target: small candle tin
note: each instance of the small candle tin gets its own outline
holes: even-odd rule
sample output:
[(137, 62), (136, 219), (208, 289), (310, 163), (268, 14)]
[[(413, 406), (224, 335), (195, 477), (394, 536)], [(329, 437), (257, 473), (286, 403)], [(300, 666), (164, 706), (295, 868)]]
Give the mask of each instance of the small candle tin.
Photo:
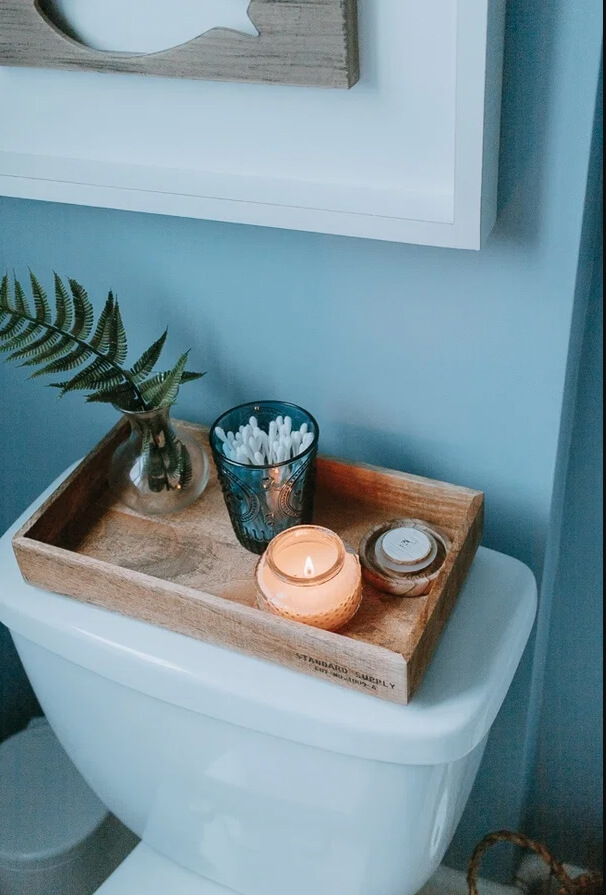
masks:
[(396, 596), (417, 597), (426, 595), (441, 571), (452, 544), (445, 532), (436, 526), (417, 519), (396, 519), (375, 526), (366, 533), (360, 544), (359, 553), (365, 580), (378, 589)]

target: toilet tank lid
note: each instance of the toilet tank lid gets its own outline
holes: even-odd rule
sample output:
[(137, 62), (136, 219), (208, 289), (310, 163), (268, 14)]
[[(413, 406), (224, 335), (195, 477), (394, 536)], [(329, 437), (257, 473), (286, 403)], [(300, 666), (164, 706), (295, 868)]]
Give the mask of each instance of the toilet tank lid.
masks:
[(9, 538), (47, 495), (43, 495), (0, 541), (0, 620), (14, 632), (95, 673), (173, 705), (257, 731), (347, 755), (402, 764), (444, 764), (466, 757), (486, 737), (504, 700), (527, 643), (536, 615), (537, 593), (535, 578), (525, 564), (481, 547), (423, 682), (409, 706), (400, 706), (271, 664), (33, 587), (22, 581)]
[(57, 864), (65, 860), (98, 829), (108, 815), (107, 810), (88, 786), (62, 748), (45, 719), (36, 719), (28, 728), (0, 745), (0, 866), (23, 872)]

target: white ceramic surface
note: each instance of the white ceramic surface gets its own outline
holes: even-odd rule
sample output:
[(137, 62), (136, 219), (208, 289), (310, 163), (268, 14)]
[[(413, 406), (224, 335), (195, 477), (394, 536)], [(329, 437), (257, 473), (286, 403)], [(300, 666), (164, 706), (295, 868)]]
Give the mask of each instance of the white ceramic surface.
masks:
[(147, 846), (194, 873), (247, 895), (414, 895), (437, 868), (460, 820), (478, 769), (488, 733), (508, 689), (530, 633), (536, 609), (536, 585), (530, 572), (516, 560), (481, 549), (424, 684), (410, 707), (401, 707), (32, 588), (22, 583), (7, 536), (0, 543), (0, 619), (10, 627), (28, 673), (51, 724), (84, 777), (113, 812), (142, 837)]
[(234, 895), (233, 891), (209, 881), (202, 880), (198, 875), (179, 867), (145, 845), (141, 843), (97, 892), (96, 895)]

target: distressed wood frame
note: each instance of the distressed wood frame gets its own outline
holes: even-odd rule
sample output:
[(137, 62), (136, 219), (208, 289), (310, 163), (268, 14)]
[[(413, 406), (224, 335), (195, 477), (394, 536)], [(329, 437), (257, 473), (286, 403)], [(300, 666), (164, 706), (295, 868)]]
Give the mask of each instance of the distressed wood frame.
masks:
[(314, 87), (350, 88), (360, 79), (356, 0), (251, 0), (248, 15), (260, 34), (255, 36), (220, 28), (214, 29), (182, 45), (162, 52), (142, 55), (99, 51), (85, 46), (67, 35), (44, 14), (38, 0), (0, 0), (0, 65), (38, 67), (141, 74), (183, 78), (285, 84)]

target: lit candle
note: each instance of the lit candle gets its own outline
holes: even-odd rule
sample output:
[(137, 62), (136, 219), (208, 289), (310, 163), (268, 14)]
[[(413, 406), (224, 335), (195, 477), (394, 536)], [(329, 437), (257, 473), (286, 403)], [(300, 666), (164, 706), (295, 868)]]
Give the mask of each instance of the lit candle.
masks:
[(273, 539), (257, 566), (257, 579), (260, 607), (283, 617), (326, 630), (337, 630), (345, 625), (355, 614), (359, 608), (362, 596), (361, 569), (358, 557), (348, 552), (343, 542), (333, 531), (317, 526), (299, 526), (287, 530)]

